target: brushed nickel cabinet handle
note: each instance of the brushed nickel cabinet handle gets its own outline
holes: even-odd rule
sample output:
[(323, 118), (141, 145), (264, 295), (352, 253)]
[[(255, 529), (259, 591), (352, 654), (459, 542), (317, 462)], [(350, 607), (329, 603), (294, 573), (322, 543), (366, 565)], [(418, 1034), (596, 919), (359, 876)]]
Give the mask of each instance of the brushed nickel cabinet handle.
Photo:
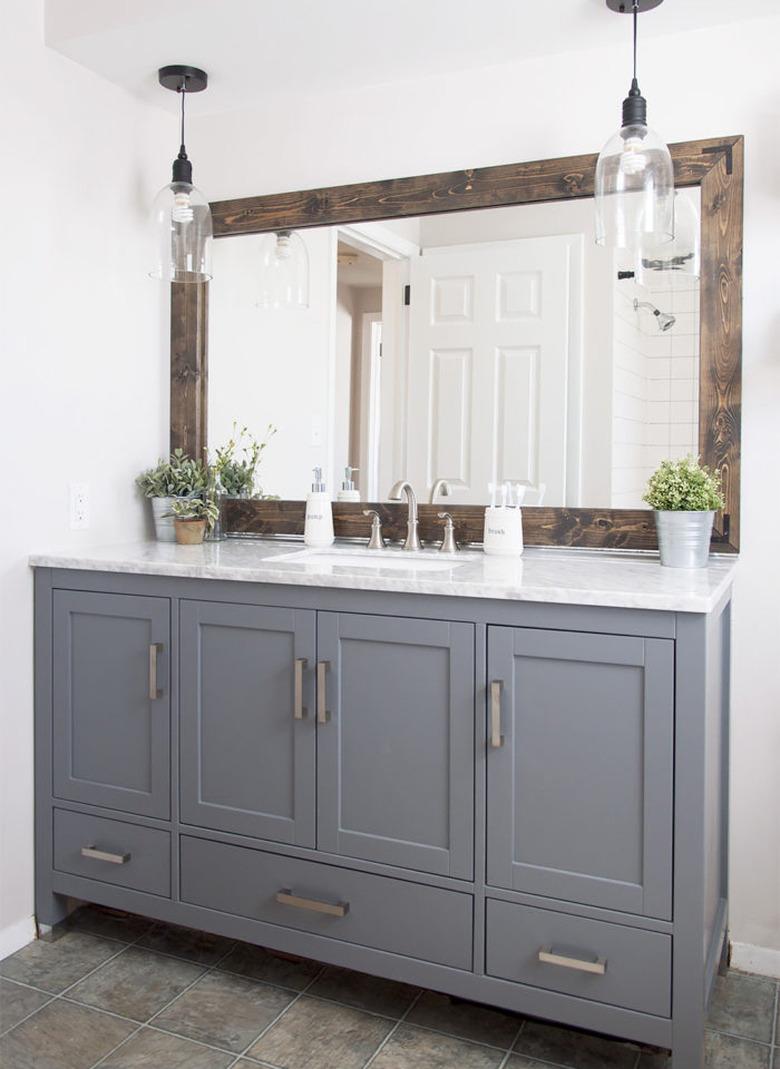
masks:
[(492, 748), (499, 748), (503, 746), (504, 741), (504, 737), (501, 733), (501, 700), (503, 685), (502, 681), (498, 680), (493, 680), (490, 684), (490, 744)]
[(607, 959), (599, 957), (590, 960), (577, 958), (570, 955), (555, 952), (553, 947), (547, 946), (540, 949), (537, 956), (540, 962), (591, 974), (605, 975), (607, 966)]
[(105, 851), (97, 848), (93, 845), (81, 847), (81, 856), (89, 859), (122, 865), (130, 861), (131, 856), (130, 852), (121, 854)]
[(303, 673), (307, 666), (309, 661), (305, 658), (298, 658), (295, 660), (294, 683), (294, 719), (301, 720), (307, 716), (308, 710), (303, 704)]
[(315, 912), (342, 918), (346, 916), (349, 911), (349, 902), (330, 903), (316, 899), (310, 899), (296, 895), (289, 888), (285, 888), (276, 893), (275, 899), (279, 904), (303, 910)]
[(330, 669), (330, 661), (319, 661), (317, 665), (317, 720), (319, 724), (326, 724), (330, 719), (330, 712), (327, 708), (327, 675)]
[(158, 687), (158, 682), (157, 678), (158, 670), (158, 658), (163, 649), (162, 643), (153, 643), (149, 645), (149, 699), (153, 701), (162, 697), (162, 692)]

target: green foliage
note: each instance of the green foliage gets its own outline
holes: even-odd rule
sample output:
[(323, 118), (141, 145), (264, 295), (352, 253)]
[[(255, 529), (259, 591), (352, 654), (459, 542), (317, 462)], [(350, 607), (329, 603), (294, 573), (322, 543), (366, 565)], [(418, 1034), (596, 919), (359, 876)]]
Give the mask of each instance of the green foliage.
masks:
[(176, 449), (167, 460), (160, 459), (155, 467), (151, 468), (139, 475), (136, 481), (143, 494), (148, 498), (175, 497), (184, 497), (202, 493), (206, 488), (209, 480), (206, 465), (200, 460), (193, 460), (180, 449)]
[(216, 450), (216, 458), (212, 466), (220, 491), (229, 496), (250, 498), (256, 496), (262, 496), (262, 490), (257, 487), (257, 470), (269, 441), (276, 432), (276, 428), (269, 423), (264, 440), (260, 442), (249, 432), (247, 427), (238, 428), (234, 421), (232, 435), (226, 445)]
[(643, 500), (656, 511), (710, 511), (722, 509), (725, 503), (721, 490), (720, 472), (712, 472), (690, 455), (677, 461), (665, 460), (649, 479)]
[(208, 530), (213, 528), (219, 516), (219, 510), (212, 496), (208, 495), (204, 498), (199, 497), (183, 498), (172, 503), (172, 513), (177, 519), (194, 520), (206, 519)]

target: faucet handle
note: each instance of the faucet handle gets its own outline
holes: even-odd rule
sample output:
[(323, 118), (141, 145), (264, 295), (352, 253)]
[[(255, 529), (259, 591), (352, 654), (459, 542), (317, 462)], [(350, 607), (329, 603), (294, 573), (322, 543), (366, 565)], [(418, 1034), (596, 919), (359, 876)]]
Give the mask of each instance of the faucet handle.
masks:
[(371, 533), (367, 549), (372, 550), (383, 549), (385, 545), (381, 529), (381, 517), (377, 511), (370, 509), (363, 509), (363, 515), (372, 518), (371, 527)]
[(459, 549), (454, 534), (454, 522), (451, 513), (445, 511), (437, 513), (437, 518), (444, 521), (444, 534), (440, 552), (453, 553)]

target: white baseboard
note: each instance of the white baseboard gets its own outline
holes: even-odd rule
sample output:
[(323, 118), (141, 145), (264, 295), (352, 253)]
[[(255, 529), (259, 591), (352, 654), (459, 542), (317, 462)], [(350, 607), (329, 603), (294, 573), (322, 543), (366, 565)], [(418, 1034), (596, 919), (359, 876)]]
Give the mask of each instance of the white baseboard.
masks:
[(770, 977), (780, 979), (780, 949), (768, 948), (737, 942), (731, 942), (731, 966), (737, 969)]
[(0, 930), (0, 960), (14, 953), (35, 939), (36, 935), (35, 921), (33, 916), (30, 917), (4, 928)]

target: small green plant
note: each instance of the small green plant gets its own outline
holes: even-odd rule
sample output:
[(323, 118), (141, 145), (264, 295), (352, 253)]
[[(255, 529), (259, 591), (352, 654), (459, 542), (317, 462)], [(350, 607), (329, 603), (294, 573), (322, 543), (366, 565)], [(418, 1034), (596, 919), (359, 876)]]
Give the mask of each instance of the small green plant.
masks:
[(643, 499), (652, 509), (659, 511), (714, 511), (723, 508), (725, 503), (721, 490), (720, 472), (714, 472), (699, 463), (694, 456), (690, 455), (678, 460), (665, 460), (649, 479)]
[(219, 516), (219, 509), (211, 496), (204, 498), (197, 497), (187, 498), (174, 501), (171, 507), (172, 513), (176, 518), (184, 520), (206, 520), (208, 530), (212, 529)]
[(270, 440), (277, 431), (273, 424), (268, 425), (265, 438), (261, 442), (244, 427), (238, 428), (234, 421), (232, 436), (224, 447), (216, 449), (213, 467), (221, 492), (229, 496), (244, 497), (262, 496), (262, 491), (257, 488), (257, 470), (262, 459), (262, 455)]
[(158, 464), (140, 474), (136, 481), (143, 494), (148, 498), (185, 497), (201, 493), (207, 488), (209, 479), (207, 468), (201, 460), (195, 460), (184, 454), (183, 449), (176, 449), (167, 460), (159, 459)]

